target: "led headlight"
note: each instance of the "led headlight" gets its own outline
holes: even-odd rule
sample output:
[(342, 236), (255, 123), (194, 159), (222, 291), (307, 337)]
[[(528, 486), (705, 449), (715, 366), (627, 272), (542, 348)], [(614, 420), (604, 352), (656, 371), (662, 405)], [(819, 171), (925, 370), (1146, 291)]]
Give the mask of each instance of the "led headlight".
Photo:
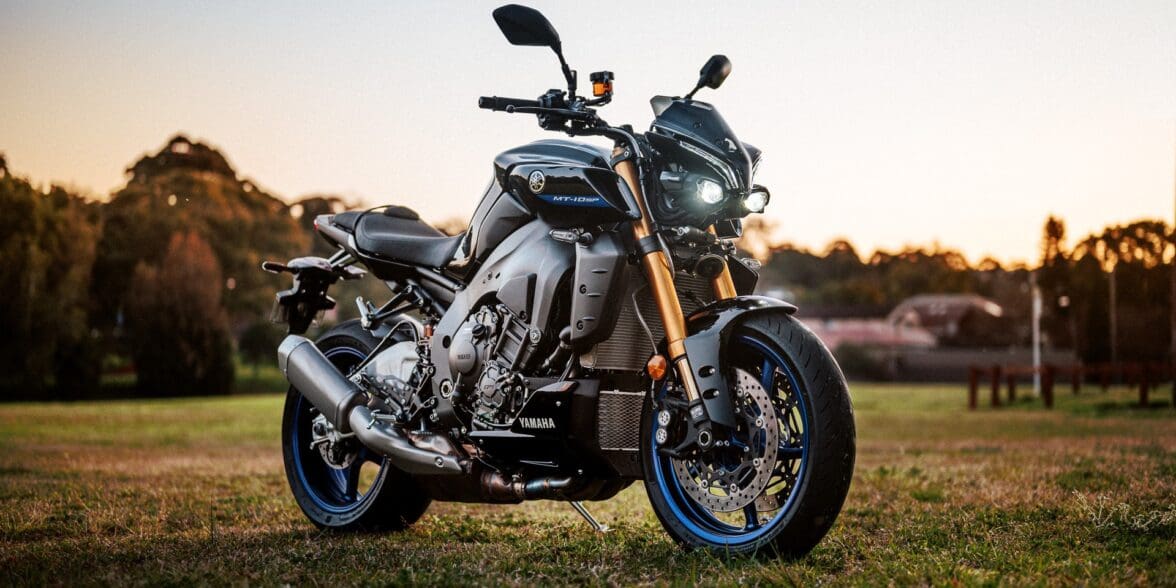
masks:
[(743, 204), (746, 210), (753, 213), (762, 213), (766, 207), (770, 199), (770, 195), (768, 191), (760, 186), (756, 186), (744, 199)]
[(713, 180), (706, 178), (702, 178), (696, 181), (696, 194), (701, 201), (709, 205), (716, 204), (722, 200), (723, 196), (723, 190), (721, 185)]

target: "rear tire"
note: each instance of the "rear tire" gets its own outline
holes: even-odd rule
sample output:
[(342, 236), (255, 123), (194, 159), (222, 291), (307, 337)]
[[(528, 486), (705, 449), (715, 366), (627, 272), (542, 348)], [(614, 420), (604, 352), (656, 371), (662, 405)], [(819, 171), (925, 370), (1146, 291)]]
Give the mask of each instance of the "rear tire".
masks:
[[(732, 331), (724, 355), (730, 364), (722, 366), (730, 379), (735, 367), (755, 374), (774, 389), (769, 391), (781, 423), (792, 418), (782, 434), (776, 471), (780, 478), (763, 491), (764, 504), (778, 505), (776, 511), (764, 510), (758, 501), (742, 509), (744, 514), (718, 513), (700, 505), (685, 491), (673, 468), (671, 458), (658, 453), (654, 437), (656, 421), (653, 399), (647, 399), (642, 420), (642, 464), (647, 492), (655, 514), (671, 537), (687, 549), (702, 548), (725, 554), (757, 554), (795, 558), (807, 553), (825, 536), (842, 508), (851, 481), (855, 457), (855, 430), (852, 407), (845, 379), (830, 352), (813, 333), (785, 312), (772, 312), (751, 316)], [(665, 394), (664, 386), (654, 394), (658, 398)]]
[[(353, 466), (357, 471), (331, 469), (318, 452), (309, 447), (310, 423), (318, 413), (295, 388), (291, 387), (288, 392), (284, 408), (282, 434), (284, 463), (287, 478), (296, 502), (309, 520), (319, 528), (340, 531), (396, 531), (405, 529), (420, 518), (432, 501), (410, 475), (396, 468), (385, 459), (361, 446), (355, 448), (360, 453)], [(358, 321), (347, 321), (331, 329), (316, 341), (318, 348), (346, 375), (375, 348), (379, 341), (359, 325)], [(360, 477), (358, 471), (365, 460), (379, 469), (365, 491), (359, 488)]]

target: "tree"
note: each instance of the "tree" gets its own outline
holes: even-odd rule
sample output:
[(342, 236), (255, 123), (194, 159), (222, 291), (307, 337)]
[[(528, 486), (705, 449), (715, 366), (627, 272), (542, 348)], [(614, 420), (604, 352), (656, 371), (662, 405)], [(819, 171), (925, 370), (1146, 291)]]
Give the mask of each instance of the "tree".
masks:
[(1072, 301), (1071, 270), (1071, 259), (1065, 248), (1066, 229), (1063, 220), (1051, 215), (1047, 219), (1043, 228), (1040, 266), (1037, 271), (1037, 282), (1042, 292), (1043, 306), (1042, 327), (1048, 341), (1059, 346), (1072, 348), (1074, 344), (1074, 326), (1071, 305)]
[(0, 389), (8, 396), (37, 397), (53, 386), (60, 392), (76, 394), (97, 385), (100, 357), (88, 327), (90, 302), (86, 294), (95, 255), (95, 244), (101, 229), (96, 206), (58, 187), (43, 192), (31, 186), (27, 180), (5, 173), (0, 176), (0, 248), (0, 325), (4, 335), (0, 340)]
[(140, 391), (154, 395), (211, 394), (228, 393), (231, 389), (234, 371), (227, 313), (221, 303), (223, 283), (219, 265), (210, 246), (195, 232), (173, 234), (159, 265), (140, 262), (135, 269), (126, 303), (130, 350), (136, 366)]
[[(302, 198), (290, 206), (292, 214), (306, 235), (315, 235), (314, 222), (317, 216), (327, 214), (336, 214), (355, 207), (349, 204), (340, 196), (325, 194), (314, 194)], [(310, 250), (304, 254), (325, 257), (330, 257), (338, 248), (330, 244), (324, 239), (315, 237), (311, 239)]]
[(283, 287), (288, 278), (261, 272), (258, 266), (265, 259), (283, 260), (308, 253), (309, 235), (303, 231), (285, 203), (262, 190), (253, 182), (239, 177), (224, 157), (214, 148), (177, 136), (156, 154), (143, 157), (128, 169), (130, 180), (103, 208), (105, 222), (91, 289), (96, 305), (96, 326), (114, 331), (128, 291), (129, 281), (139, 263), (158, 266), (173, 234), (195, 232), (210, 246), (226, 281), (232, 284), (222, 300), (235, 324), (246, 324), (269, 310), (273, 292)]
[(242, 332), (238, 340), (238, 348), (244, 360), (253, 366), (253, 376), (257, 378), (259, 366), (264, 363), (273, 361), (278, 347), (283, 339), (283, 331), (269, 321), (260, 320), (253, 323)]
[(1134, 361), (1162, 359), (1168, 354), (1170, 331), (1155, 326), (1167, 323), (1170, 311), (1170, 280), (1163, 260), (1169, 251), (1171, 236), (1164, 222), (1144, 220), (1124, 225), (1112, 226), (1079, 241), (1071, 255), (1071, 271), (1069, 279), (1078, 349), (1084, 361)]
[(744, 219), (742, 236), (738, 242), (738, 246), (761, 261), (766, 261), (770, 259), (776, 248), (782, 245), (775, 240), (774, 235), (778, 228), (778, 223), (762, 215), (757, 215)]

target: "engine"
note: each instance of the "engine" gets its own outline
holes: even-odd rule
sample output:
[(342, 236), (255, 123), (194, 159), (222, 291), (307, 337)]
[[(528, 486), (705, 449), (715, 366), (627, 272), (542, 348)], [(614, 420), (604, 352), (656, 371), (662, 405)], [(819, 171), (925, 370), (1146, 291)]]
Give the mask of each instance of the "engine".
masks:
[(404, 341), (395, 344), (382, 351), (371, 361), (352, 379), (360, 384), (370, 393), (392, 403), (398, 417), (405, 417), (414, 412), (421, 404), (417, 392), (427, 377), (422, 368), (421, 357), (416, 341)]
[(530, 328), (504, 305), (482, 306), (470, 316), (456, 334), (449, 350), (449, 363), (457, 374), (454, 385), (455, 391), (463, 399), (460, 405), (470, 413), (472, 426), (477, 429), (508, 427), (526, 402), (529, 390), (521, 371), (536, 351), (542, 339), (542, 332)]

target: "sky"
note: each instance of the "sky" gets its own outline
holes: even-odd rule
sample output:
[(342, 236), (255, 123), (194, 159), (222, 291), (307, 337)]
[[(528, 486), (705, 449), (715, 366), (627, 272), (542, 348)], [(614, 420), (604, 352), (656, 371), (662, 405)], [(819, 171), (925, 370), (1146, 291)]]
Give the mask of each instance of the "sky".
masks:
[[(648, 128), (651, 95), (686, 93), (709, 55), (723, 52), (734, 64), (726, 84), (696, 96), (717, 106), (739, 137), (765, 151), (756, 181), (773, 190), (767, 216), (779, 224), (777, 237), (819, 250), (834, 238), (849, 238), (861, 252), (933, 243), (962, 250), (973, 262), (990, 255), (1004, 261), (1035, 261), (1045, 215), (1061, 215), (1072, 240), (1111, 223), (1173, 216), (1176, 176), (1176, 1), (1158, 1), (631, 2), (605, 0), (591, 3), (531, 2), (558, 28), (569, 62), (586, 82), (589, 72), (606, 69), (616, 73), (614, 102), (600, 112), (607, 121)], [(397, 203), (415, 208), (427, 219), (468, 218), (491, 174), (492, 157), (506, 148), (555, 135), (538, 129), (532, 117), (477, 110), (480, 94), (531, 98), (563, 84), (556, 59), (546, 48), (509, 46), (489, 15), (500, 2), (168, 2), (0, 0), (0, 146), (11, 171), (40, 183), (63, 183), (102, 199), (125, 184), (123, 169), (179, 131), (223, 150), (240, 174), (287, 201), (312, 193), (338, 193), (366, 205)]]

